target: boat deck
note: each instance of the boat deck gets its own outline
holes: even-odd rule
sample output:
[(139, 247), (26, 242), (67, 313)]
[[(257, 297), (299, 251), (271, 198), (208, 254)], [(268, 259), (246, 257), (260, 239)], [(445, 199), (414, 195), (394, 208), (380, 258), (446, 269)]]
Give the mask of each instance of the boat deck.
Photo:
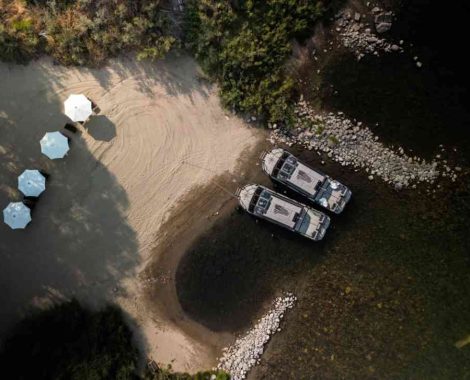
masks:
[(272, 196), (269, 206), (266, 211), (264, 215), (269, 218), (290, 228), (294, 228), (300, 215), (302, 211), (302, 208), (298, 206), (284, 200), (276, 196)]

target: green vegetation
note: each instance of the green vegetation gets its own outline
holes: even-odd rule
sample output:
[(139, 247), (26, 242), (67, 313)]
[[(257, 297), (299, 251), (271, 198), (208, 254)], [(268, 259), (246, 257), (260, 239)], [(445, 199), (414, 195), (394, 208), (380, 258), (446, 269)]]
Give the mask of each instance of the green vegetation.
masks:
[(201, 372), (194, 375), (182, 373), (174, 373), (169, 369), (159, 369), (154, 373), (147, 369), (142, 378), (137, 375), (136, 370), (139, 354), (132, 341), (132, 334), (123, 317), (121, 310), (114, 306), (108, 306), (97, 313), (82, 307), (75, 299), (26, 318), (15, 327), (7, 338), (0, 352), (0, 366), (9, 379), (33, 379), (102, 380), (106, 379), (121, 380), (133, 379), (156, 380), (212, 380), (210, 376), (215, 375), (217, 380), (229, 380), (229, 376), (224, 372), (214, 371)]
[(270, 121), (288, 121), (292, 114), (290, 106), (295, 81), (286, 73), (286, 62), (291, 53), (291, 39), (305, 37), (314, 23), (323, 13), (322, 2), (301, 0), (268, 0), (263, 2), (249, 1), (194, 0), (188, 2), (185, 20), (186, 43), (192, 50), (206, 72), (220, 84), (222, 99), (225, 105), (238, 111), (253, 113)]
[[(287, 62), (291, 54), (292, 40), (305, 38), (311, 31), (313, 24), (324, 12), (323, 1), (273, 0), (265, 1), (189, 0), (184, 18), (185, 43), (193, 52), (209, 76), (220, 84), (222, 99), (225, 105), (237, 111), (248, 112), (270, 121), (283, 121), (288, 125), (293, 118), (291, 101), (295, 93), (294, 81), (287, 69)], [(15, 62), (26, 62), (42, 54), (50, 54), (59, 64), (97, 66), (104, 63), (107, 59), (127, 50), (136, 50), (138, 59), (157, 59), (162, 57), (177, 43), (177, 39), (170, 34), (170, 21), (161, 10), (161, 2), (148, 0), (137, 1), (125, 0), (94, 1), (88, 0), (46, 1), (42, 0), (0, 0), (0, 59)]]
[(329, 142), (330, 142), (334, 145), (340, 144), (339, 143), (339, 141), (337, 137), (333, 135), (330, 135), (328, 138)]
[(102, 64), (108, 58), (130, 49), (136, 50), (139, 59), (156, 59), (165, 55), (177, 40), (169, 34), (169, 20), (160, 12), (160, 1), (143, 0), (136, 2), (129, 0), (94, 1), (90, 0), (62, 1), (40, 1), (0, 0), (0, 59), (8, 61), (25, 62), (44, 53), (50, 54), (56, 61), (66, 65), (83, 65), (94, 66)]
[(35, 25), (28, 12), (26, 12), (18, 5), (6, 0), (0, 0), (0, 58), (7, 61), (24, 61), (30, 59), (35, 53), (39, 47), (40, 43), (38, 34), (35, 30)]

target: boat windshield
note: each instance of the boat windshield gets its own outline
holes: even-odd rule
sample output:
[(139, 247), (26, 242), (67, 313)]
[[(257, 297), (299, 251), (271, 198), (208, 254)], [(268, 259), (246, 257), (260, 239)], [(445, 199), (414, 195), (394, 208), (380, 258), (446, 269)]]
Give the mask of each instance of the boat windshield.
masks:
[(260, 195), (255, 208), (255, 212), (259, 214), (264, 214), (269, 207), (272, 196), (271, 195), (268, 191), (264, 190), (263, 190)]
[(287, 157), (279, 173), (279, 177), (283, 179), (287, 179), (291, 177), (292, 173), (294, 172), (297, 165), (297, 161), (294, 157), (290, 156), (288, 157)]

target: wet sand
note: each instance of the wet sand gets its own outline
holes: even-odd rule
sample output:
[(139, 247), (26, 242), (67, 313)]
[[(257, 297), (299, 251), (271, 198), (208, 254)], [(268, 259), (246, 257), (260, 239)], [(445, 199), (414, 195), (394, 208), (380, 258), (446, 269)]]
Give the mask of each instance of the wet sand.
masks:
[[(220, 329), (205, 325), (185, 312), (180, 303), (177, 288), (177, 273), (182, 261), (192, 254), (191, 249), (199, 238), (213, 228), (213, 226), (223, 220), (237, 208), (237, 201), (233, 194), (239, 185), (252, 181), (259, 176), (260, 166), (252, 164), (257, 161), (261, 151), (268, 147), (268, 142), (264, 141), (257, 144), (253, 149), (247, 150), (243, 156), (238, 160), (236, 170), (232, 173), (228, 173), (217, 176), (210, 182), (195, 189), (193, 193), (189, 194), (180, 201), (171, 212), (172, 217), (162, 226), (165, 235), (154, 249), (154, 253), (141, 275), (143, 284), (146, 289), (145, 302), (148, 308), (154, 311), (156, 315), (165, 316), (166, 321), (171, 321), (171, 326), (176, 326), (196, 341), (203, 341), (210, 352), (208, 356), (211, 367), (216, 366), (216, 359), (221, 353), (222, 348), (232, 343), (236, 339), (235, 331), (229, 329)], [(242, 327), (247, 328), (251, 322), (250, 318)], [(171, 362), (174, 358), (166, 357), (166, 362)], [(212, 286), (215, 290), (218, 286), (215, 282)], [(238, 231), (233, 232), (238, 236)], [(243, 239), (243, 235), (238, 238)]]
[[(139, 275), (148, 263), (157, 260), (158, 248), (168, 241), (168, 232), (161, 228), (171, 217), (170, 211), (196, 187), (208, 183), (216, 176), (234, 170), (240, 155), (251, 150), (264, 135), (223, 110), (213, 87), (199, 79), (197, 66), (192, 59), (184, 56), (171, 58), (155, 64), (141, 63), (125, 57), (112, 61), (104, 69), (68, 68), (56, 66), (46, 58), (26, 66), (0, 64), (0, 161), (0, 203), (4, 208), (10, 201), (22, 199), (16, 188), (17, 176), (26, 168), (39, 168), (50, 174), (46, 192), (41, 197), (33, 213), (33, 221), (25, 231), (12, 231), (3, 222), (0, 226), (0, 285), (3, 290), (0, 296), (0, 334), (32, 307), (46, 305), (52, 301), (75, 296), (88, 304), (98, 306), (108, 301), (115, 301), (122, 305), (141, 332), (140, 344), (151, 357), (178, 370), (202, 369), (214, 361), (210, 346), (183, 331), (168, 310), (178, 310), (171, 305), (178, 300), (167, 297), (163, 308), (153, 308), (145, 295), (146, 288)], [(94, 117), (75, 135), (64, 131), (63, 126), (68, 120), (62, 112), (62, 103), (70, 93), (84, 93), (100, 106), (100, 114)], [(40, 153), (39, 141), (45, 132), (61, 130), (71, 138), (71, 151), (64, 160), (50, 161)], [(209, 198), (194, 207), (188, 206), (188, 216), (210, 216), (213, 199)], [(216, 197), (215, 207), (219, 207), (230, 196)], [(185, 161), (204, 167), (210, 167), (212, 172), (187, 165)]]

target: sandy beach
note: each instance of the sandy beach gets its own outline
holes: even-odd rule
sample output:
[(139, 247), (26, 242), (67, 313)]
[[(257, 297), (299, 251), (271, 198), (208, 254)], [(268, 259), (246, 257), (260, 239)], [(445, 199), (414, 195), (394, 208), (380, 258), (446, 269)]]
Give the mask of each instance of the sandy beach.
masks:
[[(157, 63), (141, 63), (125, 57), (112, 61), (103, 69), (69, 68), (54, 65), (50, 59), (42, 59), (25, 66), (0, 64), (0, 179), (0, 203), (3, 209), (9, 201), (20, 200), (21, 196), (17, 189), (17, 176), (25, 169), (42, 169), (50, 175), (46, 192), (42, 195), (33, 212), (33, 220), (26, 230), (14, 231), (4, 224), (0, 224), (0, 304), (0, 335), (33, 306), (46, 305), (52, 301), (75, 296), (88, 304), (99, 306), (108, 301), (114, 301), (123, 306), (142, 334), (139, 342), (153, 359), (162, 363), (171, 363), (174, 369), (192, 371), (212, 365), (214, 358), (210, 345), (179, 328), (173, 317), (146, 306), (142, 296), (144, 288), (140, 274), (148, 262), (158, 262), (157, 248), (169, 233), (160, 228), (171, 221), (171, 211), (195, 189), (210, 182), (214, 177), (234, 170), (242, 153), (250, 152), (263, 137), (262, 133), (246, 125), (221, 107), (216, 89), (199, 78), (197, 66), (192, 59), (183, 56), (170, 58)], [(76, 135), (63, 130), (63, 126), (69, 121), (63, 113), (62, 104), (70, 93), (84, 93), (102, 109)], [(71, 149), (66, 159), (51, 161), (41, 154), (39, 141), (45, 132), (59, 130), (71, 137)], [(214, 204), (202, 201), (197, 210), (187, 210), (201, 215), (213, 212)], [(228, 195), (216, 197), (216, 202), (226, 202)], [(193, 163), (199, 167), (187, 165), (185, 161)], [(178, 300), (165, 299), (170, 303)]]

